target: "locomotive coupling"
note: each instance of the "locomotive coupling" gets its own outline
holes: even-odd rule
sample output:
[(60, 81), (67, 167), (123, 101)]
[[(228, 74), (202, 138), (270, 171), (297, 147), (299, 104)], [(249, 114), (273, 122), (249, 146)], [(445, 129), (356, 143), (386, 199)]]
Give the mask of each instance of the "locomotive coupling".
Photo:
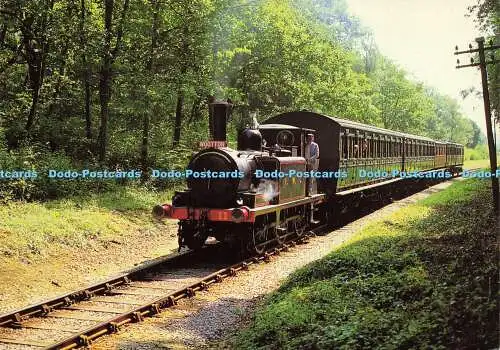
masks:
[(153, 207), (152, 214), (155, 218), (159, 219), (169, 215), (171, 210), (171, 206), (168, 204), (165, 204), (161, 205), (157, 205)]

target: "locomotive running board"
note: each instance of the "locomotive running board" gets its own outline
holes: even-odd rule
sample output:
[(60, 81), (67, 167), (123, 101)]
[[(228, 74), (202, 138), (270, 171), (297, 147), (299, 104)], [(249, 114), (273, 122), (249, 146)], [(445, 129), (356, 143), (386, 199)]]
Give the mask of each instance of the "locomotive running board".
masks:
[(316, 194), (314, 195), (308, 196), (301, 199), (296, 200), (289, 202), (281, 204), (269, 205), (261, 207), (249, 209), (251, 218), (253, 213), (255, 217), (257, 216), (265, 214), (276, 211), (277, 209), (281, 210), (301, 205), (308, 204), (318, 204), (326, 200), (326, 194)]

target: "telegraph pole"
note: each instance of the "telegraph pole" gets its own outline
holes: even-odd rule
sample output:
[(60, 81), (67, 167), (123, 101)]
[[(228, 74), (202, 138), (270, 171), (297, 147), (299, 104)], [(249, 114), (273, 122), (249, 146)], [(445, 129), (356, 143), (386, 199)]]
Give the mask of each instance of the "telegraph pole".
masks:
[[(471, 57), (471, 64), (461, 65), (458, 59), (456, 68), (472, 67), (479, 66), (481, 71), (483, 94), (484, 109), (485, 113), (486, 129), (488, 144), (490, 161), (493, 203), (495, 214), (498, 215), (500, 211), (499, 180), (496, 176), (497, 168), (497, 161), (495, 140), (493, 134), (490, 100), (489, 95), (486, 64), (494, 64), (500, 62), (495, 60), (494, 55), (495, 50), (500, 48), (500, 46), (494, 46), (491, 40), (490, 42), (490, 46), (486, 47), (484, 45), (484, 37), (480, 37), (475, 39), (478, 45), (477, 49), (473, 49), (471, 44), (468, 51), (458, 51), (458, 46), (455, 47), (455, 55), (478, 52), (479, 56), (479, 63), (474, 63), (474, 59)], [(491, 51), (491, 60), (486, 62), (485, 51)]]

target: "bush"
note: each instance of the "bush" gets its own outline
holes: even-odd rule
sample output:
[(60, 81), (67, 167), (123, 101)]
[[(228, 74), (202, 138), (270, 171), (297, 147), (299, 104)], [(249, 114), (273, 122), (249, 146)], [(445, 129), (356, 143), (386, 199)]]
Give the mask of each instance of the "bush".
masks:
[(5, 202), (12, 199), (27, 200), (40, 200), (60, 198), (70, 196), (87, 194), (90, 192), (96, 192), (107, 191), (117, 186), (116, 182), (112, 180), (80, 179), (52, 179), (48, 177), (48, 171), (52, 169), (57, 170), (78, 170), (85, 168), (71, 160), (71, 158), (62, 152), (51, 152), (43, 147), (39, 146), (34, 146), (30, 147), (25, 147), (12, 151), (8, 151), (4, 148), (0, 148), (0, 169), (7, 171), (27, 171), (36, 172), (36, 177), (32, 178), (6, 179), (0, 179), (0, 200)]
[(489, 156), (488, 149), (487, 145), (481, 144), (482, 145), (477, 145), (476, 147), (471, 149), (466, 147), (464, 153), (464, 160), (479, 160), (488, 159)]

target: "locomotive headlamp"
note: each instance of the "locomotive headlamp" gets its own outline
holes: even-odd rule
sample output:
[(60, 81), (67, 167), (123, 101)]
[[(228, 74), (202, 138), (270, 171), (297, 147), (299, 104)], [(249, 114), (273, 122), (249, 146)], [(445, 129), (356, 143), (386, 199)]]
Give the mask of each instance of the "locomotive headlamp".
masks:
[(231, 213), (232, 221), (238, 223), (243, 221), (247, 219), (249, 215), (249, 211), (247, 207), (241, 207), (237, 208), (234, 208)]
[(162, 204), (164, 205), (156, 205), (153, 209), (153, 216), (159, 219), (160, 218), (164, 217), (169, 215), (171, 210), (171, 205), (167, 204)]

